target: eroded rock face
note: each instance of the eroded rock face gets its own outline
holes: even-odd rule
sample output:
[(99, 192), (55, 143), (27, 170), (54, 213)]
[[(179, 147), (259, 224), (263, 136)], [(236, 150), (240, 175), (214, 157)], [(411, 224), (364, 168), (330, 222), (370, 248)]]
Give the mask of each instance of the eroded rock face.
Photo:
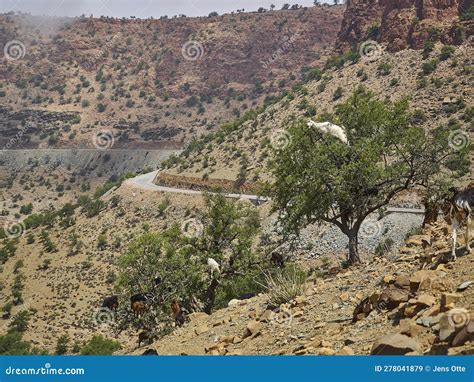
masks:
[[(347, 2), (347, 7), (336, 45), (341, 51), (346, 50), (355, 44), (362, 41), (376, 37), (387, 46), (390, 51), (397, 51), (408, 48), (421, 49), (427, 39), (440, 40), (445, 43), (461, 43), (464, 38), (472, 33), (472, 23), (460, 23), (459, 17), (473, 2), (466, 0), (352, 0)], [(372, 26), (379, 27), (378, 36), (371, 36), (367, 33)]]

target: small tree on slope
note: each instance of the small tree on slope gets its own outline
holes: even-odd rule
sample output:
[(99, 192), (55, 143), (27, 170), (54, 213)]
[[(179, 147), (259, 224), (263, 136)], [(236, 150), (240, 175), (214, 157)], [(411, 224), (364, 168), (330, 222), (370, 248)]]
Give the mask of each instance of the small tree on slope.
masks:
[(334, 114), (327, 117), (331, 121), (346, 128), (349, 142), (348, 146), (332, 136), (325, 135), (307, 126), (304, 120), (293, 124), (287, 130), (289, 145), (276, 151), (270, 166), (275, 179), (270, 188), (275, 203), (274, 208), (280, 211), (280, 221), (286, 235), (298, 234), (301, 228), (314, 223), (328, 222), (337, 226), (349, 239), (348, 263), (353, 264), (359, 262), (358, 237), (360, 227), (368, 215), (386, 205), (402, 191), (426, 185), (442, 174), (449, 175), (452, 171), (446, 167), (450, 165), (460, 171), (465, 170), (468, 147), (457, 151), (450, 148), (448, 128), (437, 128), (429, 134), (422, 129), (411, 125), (407, 100), (394, 103), (377, 100), (373, 94), (359, 87), (346, 102), (337, 106)]

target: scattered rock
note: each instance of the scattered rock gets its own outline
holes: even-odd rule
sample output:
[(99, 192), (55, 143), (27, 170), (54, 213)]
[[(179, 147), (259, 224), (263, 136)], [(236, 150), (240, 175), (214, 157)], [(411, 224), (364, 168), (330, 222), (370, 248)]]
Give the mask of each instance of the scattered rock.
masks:
[(189, 320), (190, 322), (197, 321), (204, 319), (208, 317), (209, 317), (209, 315), (203, 312), (194, 312), (192, 313), (191, 313), (186, 316)]
[(317, 352), (318, 352), (319, 355), (324, 355), (328, 356), (335, 355), (335, 351), (334, 350), (330, 348), (322, 347), (323, 348), (319, 348)]
[(345, 347), (341, 348), (337, 354), (340, 355), (353, 355), (355, 354), (353, 349), (347, 346), (343, 346)]
[(457, 287), (457, 291), (463, 291), (467, 289), (472, 283), (472, 281), (467, 281), (462, 283)]
[(462, 296), (458, 294), (452, 293), (442, 293), (441, 296), (441, 308), (444, 308), (455, 304)]
[(198, 326), (194, 329), (195, 334), (198, 335), (205, 333), (209, 331), (209, 329), (207, 325), (203, 324)]
[(373, 345), (371, 351), (371, 355), (403, 355), (409, 352), (422, 352), (419, 343), (414, 339), (402, 334), (395, 333), (386, 335), (378, 339)]
[(263, 326), (261, 322), (255, 320), (251, 320), (247, 325), (242, 338), (246, 338), (252, 336), (254, 337), (260, 334), (261, 330)]

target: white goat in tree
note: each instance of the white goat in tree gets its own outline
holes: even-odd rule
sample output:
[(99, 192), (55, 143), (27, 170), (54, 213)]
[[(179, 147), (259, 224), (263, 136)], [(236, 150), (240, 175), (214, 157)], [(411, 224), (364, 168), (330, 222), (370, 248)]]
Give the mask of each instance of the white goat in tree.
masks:
[(209, 269), (211, 273), (211, 279), (213, 276), (214, 272), (220, 273), (220, 267), (216, 260), (212, 259), (213, 258), (208, 258), (207, 260), (207, 264)]
[(315, 128), (322, 132), (324, 134), (328, 134), (333, 136), (337, 138), (345, 144), (348, 145), (348, 141), (346, 132), (344, 128), (328, 122), (317, 123), (311, 120), (309, 120), (307, 124), (307, 126), (311, 128)]

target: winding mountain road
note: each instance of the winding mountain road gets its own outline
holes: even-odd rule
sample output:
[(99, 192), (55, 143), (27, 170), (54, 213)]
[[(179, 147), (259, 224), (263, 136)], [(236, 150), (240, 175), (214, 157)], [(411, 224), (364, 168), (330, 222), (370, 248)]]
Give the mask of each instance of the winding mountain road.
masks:
[[(126, 180), (124, 184), (131, 187), (145, 190), (188, 195), (203, 195), (203, 191), (178, 188), (164, 186), (160, 186), (154, 183), (154, 181), (160, 170), (157, 170), (152, 172), (140, 175)], [(224, 193), (223, 195), (228, 198), (244, 200), (248, 200), (255, 204), (262, 204), (270, 200), (269, 198), (263, 197), (256, 195), (252, 195), (233, 193)], [(387, 213), (397, 213), (424, 214), (424, 209), (416, 208), (387, 207)]]

